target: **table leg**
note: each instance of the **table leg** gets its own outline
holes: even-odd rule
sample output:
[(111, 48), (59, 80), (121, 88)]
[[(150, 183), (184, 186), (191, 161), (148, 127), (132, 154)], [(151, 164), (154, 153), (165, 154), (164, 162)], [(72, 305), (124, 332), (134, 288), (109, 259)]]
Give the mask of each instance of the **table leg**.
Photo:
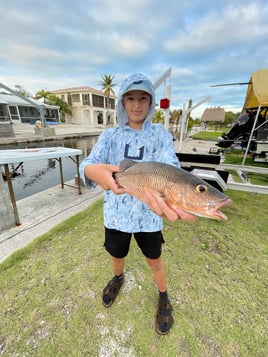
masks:
[(18, 213), (14, 191), (12, 183), (12, 179), (8, 164), (4, 164), (6, 177), (8, 186), (9, 192), (10, 197), (14, 212), (15, 216), (16, 225), (21, 225)]
[(79, 164), (79, 155), (76, 155), (76, 159), (77, 171), (78, 183), (77, 181), (78, 188), (78, 192), (79, 194), (83, 193), (81, 191), (81, 183), (80, 179)]
[(59, 160), (60, 176), (61, 182), (61, 187), (63, 190), (64, 186), (63, 171), (62, 166), (62, 159), (61, 157), (57, 160)]

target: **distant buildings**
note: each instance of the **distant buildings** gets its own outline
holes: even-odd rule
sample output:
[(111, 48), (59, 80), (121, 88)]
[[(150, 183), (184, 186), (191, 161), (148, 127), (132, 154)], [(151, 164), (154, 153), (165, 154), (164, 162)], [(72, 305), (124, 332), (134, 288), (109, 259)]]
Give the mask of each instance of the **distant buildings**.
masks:
[(40, 114), (40, 109), (44, 110), (44, 116), (48, 124), (60, 123), (60, 118), (59, 107), (42, 103), (39, 101), (32, 98), (26, 98), (24, 99), (18, 96), (12, 95), (5, 93), (0, 93), (0, 123), (9, 122), (16, 124), (26, 123), (35, 124), (36, 121), (41, 119)]
[[(95, 126), (102, 125), (113, 125), (116, 123), (115, 96), (111, 95), (109, 99), (105, 97), (104, 92), (90, 87), (84, 86), (86, 87), (75, 87), (51, 91), (49, 92), (69, 104), (72, 113), (65, 116), (65, 122), (68, 124), (83, 124)], [(40, 107), (44, 114), (47, 124), (53, 124), (61, 122), (59, 106), (57, 106), (46, 104), (32, 98), (18, 96), (4, 92), (0, 93), (0, 123), (12, 122), (16, 124), (26, 123), (35, 124), (37, 120), (41, 120), (40, 113)]]
[(58, 97), (70, 105), (73, 114), (67, 114), (65, 120), (66, 123), (71, 124), (83, 124), (95, 126), (102, 125), (113, 125), (116, 123), (115, 104), (115, 97), (111, 95), (108, 103), (108, 98), (104, 96), (104, 94), (102, 91), (86, 86), (82, 87), (75, 87), (51, 91), (50, 92)]

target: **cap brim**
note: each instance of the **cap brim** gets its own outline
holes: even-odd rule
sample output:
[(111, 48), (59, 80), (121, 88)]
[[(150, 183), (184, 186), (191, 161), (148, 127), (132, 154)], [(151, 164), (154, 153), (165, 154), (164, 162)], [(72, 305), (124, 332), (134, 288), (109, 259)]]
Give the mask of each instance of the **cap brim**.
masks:
[(151, 95), (152, 95), (150, 86), (145, 82), (144, 81), (140, 81), (140, 83), (136, 82), (135, 84), (135, 82), (131, 84), (125, 89), (124, 94), (131, 91), (137, 90), (145, 92)]

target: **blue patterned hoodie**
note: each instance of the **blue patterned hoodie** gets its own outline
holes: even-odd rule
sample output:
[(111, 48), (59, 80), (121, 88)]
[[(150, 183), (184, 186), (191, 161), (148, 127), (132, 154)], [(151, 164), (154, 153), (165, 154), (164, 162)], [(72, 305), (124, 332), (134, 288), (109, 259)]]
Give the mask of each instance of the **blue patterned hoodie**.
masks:
[[(141, 74), (136, 74), (129, 77), (123, 82), (118, 95), (116, 112), (117, 114), (118, 127), (105, 129), (99, 137), (88, 157), (83, 160), (80, 165), (80, 175), (88, 189), (96, 187), (96, 183), (87, 179), (84, 173), (85, 166), (92, 164), (105, 164), (118, 165), (123, 159), (128, 158), (138, 162), (143, 161), (155, 161), (168, 163), (179, 167), (179, 163), (175, 154), (172, 135), (159, 124), (152, 124), (151, 121), (155, 108), (155, 91), (152, 83), (148, 78)], [(118, 230), (125, 232), (151, 232), (161, 230), (163, 226), (162, 218), (153, 213), (146, 204), (127, 194), (116, 195), (110, 190), (106, 190), (104, 196), (104, 223), (105, 227)], [(141, 130), (135, 130), (128, 126), (128, 116), (122, 104), (122, 98), (124, 94), (131, 90), (139, 89), (147, 92), (152, 96), (151, 106), (148, 114), (145, 119)]]

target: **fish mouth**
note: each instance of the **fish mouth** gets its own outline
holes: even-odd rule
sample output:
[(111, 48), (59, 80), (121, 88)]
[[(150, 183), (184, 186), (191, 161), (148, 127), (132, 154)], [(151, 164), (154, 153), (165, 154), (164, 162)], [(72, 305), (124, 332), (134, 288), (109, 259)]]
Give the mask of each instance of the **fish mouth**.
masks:
[(230, 205), (232, 202), (232, 200), (228, 198), (226, 198), (218, 203), (217, 205), (212, 208), (212, 213), (214, 218), (222, 220), (226, 220), (228, 219), (225, 214), (220, 211), (221, 208)]

